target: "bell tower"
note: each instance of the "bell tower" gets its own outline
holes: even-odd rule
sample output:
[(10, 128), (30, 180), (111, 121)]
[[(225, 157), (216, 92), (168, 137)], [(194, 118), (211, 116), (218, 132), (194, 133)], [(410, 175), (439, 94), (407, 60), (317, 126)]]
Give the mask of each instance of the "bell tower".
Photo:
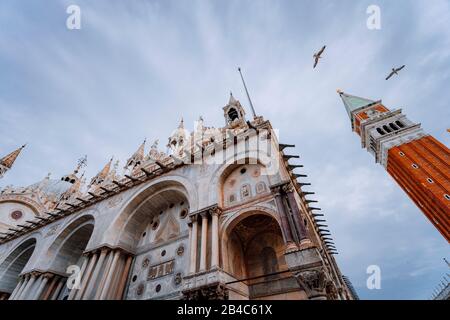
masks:
[(376, 162), (381, 164), (445, 238), (450, 243), (450, 150), (432, 136), (424, 132), (419, 123), (412, 122), (403, 114), (401, 109), (395, 110), (390, 110), (384, 106), (380, 100), (376, 101), (351, 95), (338, 91), (343, 102), (351, 122), (352, 130), (361, 137), (361, 146), (374, 156)]
[(223, 106), (225, 121), (226, 121), (226, 125), (228, 128), (245, 127), (246, 127), (245, 111), (240, 102), (233, 97), (232, 93), (230, 93), (230, 98), (228, 103), (224, 108)]

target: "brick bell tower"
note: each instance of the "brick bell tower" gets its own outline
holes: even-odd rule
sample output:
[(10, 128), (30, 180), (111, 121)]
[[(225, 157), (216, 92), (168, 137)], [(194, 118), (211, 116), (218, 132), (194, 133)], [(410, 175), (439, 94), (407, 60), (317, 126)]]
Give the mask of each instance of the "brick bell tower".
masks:
[(445, 238), (450, 243), (450, 150), (432, 136), (424, 132), (419, 124), (411, 122), (400, 110), (389, 110), (380, 101), (375, 101), (351, 95), (338, 91), (351, 121), (352, 130), (361, 137), (361, 146), (375, 157), (375, 161), (385, 167), (388, 172)]

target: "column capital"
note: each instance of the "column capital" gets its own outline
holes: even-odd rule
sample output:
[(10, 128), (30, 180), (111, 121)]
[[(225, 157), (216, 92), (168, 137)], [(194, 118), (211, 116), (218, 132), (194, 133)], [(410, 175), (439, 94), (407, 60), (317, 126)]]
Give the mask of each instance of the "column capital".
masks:
[(223, 211), (222, 208), (221, 208), (217, 206), (217, 207), (212, 208), (208, 210), (210, 215), (213, 216), (217, 216), (215, 215), (219, 216), (221, 215)]
[(203, 211), (199, 213), (203, 220), (203, 218), (208, 218), (209, 216), (209, 210), (204, 210), (206, 211)]
[(191, 214), (189, 215), (190, 223), (191, 224), (198, 221), (198, 214), (196, 213)]
[(285, 191), (283, 189), (285, 185), (290, 184), (290, 182), (288, 181), (284, 181), (270, 186), (270, 189), (272, 193), (276, 196), (276, 195), (280, 195), (280, 194)]
[(294, 276), (301, 287), (306, 293), (309, 299), (317, 300), (318, 299), (327, 299), (326, 288), (330, 285), (330, 281), (328, 277), (327, 273), (323, 267), (318, 267), (305, 270), (294, 271)]

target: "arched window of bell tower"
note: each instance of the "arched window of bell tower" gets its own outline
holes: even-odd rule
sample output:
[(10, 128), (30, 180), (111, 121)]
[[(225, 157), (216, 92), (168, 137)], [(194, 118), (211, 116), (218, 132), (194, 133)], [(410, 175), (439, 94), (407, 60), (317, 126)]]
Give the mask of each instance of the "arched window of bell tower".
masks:
[(236, 109), (234, 108), (230, 108), (228, 112), (228, 115), (229, 119), (231, 122), (239, 118), (239, 115)]

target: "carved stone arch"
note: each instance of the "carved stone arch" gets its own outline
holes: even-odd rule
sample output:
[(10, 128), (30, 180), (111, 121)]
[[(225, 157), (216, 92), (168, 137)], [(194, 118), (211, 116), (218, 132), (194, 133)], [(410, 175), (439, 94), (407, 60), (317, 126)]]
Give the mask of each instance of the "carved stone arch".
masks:
[(266, 215), (276, 220), (281, 229), (281, 221), (279, 215), (276, 211), (266, 207), (260, 206), (252, 206), (240, 210), (229, 216), (224, 219), (220, 225), (219, 232), (221, 241), (223, 247), (223, 241), (226, 236), (226, 232), (231, 230), (236, 225), (241, 221), (246, 218), (253, 215)]
[(0, 291), (5, 292), (11, 293), (19, 282), (19, 276), (23, 273), (36, 251), (37, 239), (34, 237), (29, 236), (18, 243), (14, 248), (9, 251), (5, 258), (0, 264)]
[(77, 264), (81, 257), (90, 240), (94, 230), (95, 220), (93, 216), (89, 214), (86, 214), (81, 216), (77, 217), (66, 224), (59, 231), (57, 235), (51, 243), (46, 252), (48, 262), (47, 269), (55, 272), (64, 273), (69, 265)]
[(273, 297), (279, 294), (290, 294), (289, 298), (295, 298), (301, 290), (289, 270), (285, 257), (285, 247), (279, 219), (276, 213), (265, 208), (252, 207), (238, 212), (224, 221), (221, 233), (222, 249), (222, 264), (223, 270), (235, 278), (246, 288), (243, 292), (248, 292), (247, 298), (251, 299), (263, 297)]
[[(150, 199), (163, 193), (170, 192), (181, 201), (186, 201), (189, 206), (190, 211), (196, 210), (198, 203), (197, 191), (191, 183), (187, 181), (184, 177), (171, 175), (157, 180), (138, 189), (122, 207), (119, 213), (111, 224), (103, 241), (108, 241), (113, 245), (117, 245), (123, 247), (132, 252), (139, 241), (139, 231), (135, 230), (129, 226), (131, 222), (137, 219), (136, 213), (140, 211), (141, 207), (148, 205)], [(141, 211), (140, 215), (143, 215), (138, 219), (146, 219)], [(142, 225), (138, 223), (140, 229)]]

